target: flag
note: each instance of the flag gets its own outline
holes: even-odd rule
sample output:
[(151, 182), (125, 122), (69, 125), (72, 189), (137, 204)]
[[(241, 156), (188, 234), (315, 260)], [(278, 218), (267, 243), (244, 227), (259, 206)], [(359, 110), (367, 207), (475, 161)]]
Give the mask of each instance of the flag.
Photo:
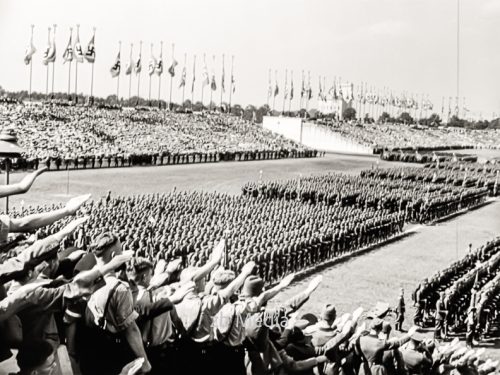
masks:
[(271, 97), (273, 92), (271, 77), (271, 73), (269, 70), (269, 74), (268, 89), (268, 97)]
[(63, 57), (63, 63), (70, 62), (73, 60), (73, 54), (72, 39), (71, 35), (70, 35), (67, 47), (64, 52)]
[(93, 35), (87, 46), (87, 47), (84, 58), (88, 61), (86, 62), (93, 63), (95, 62), (95, 47), (94, 43), (95, 35)]
[(174, 57), (172, 63), (170, 66), (168, 70), (168, 71), (172, 78), (173, 77), (175, 76), (175, 68), (178, 64), (178, 63), (175, 59)]
[(121, 65), (120, 60), (120, 52), (118, 52), (115, 63), (114, 64), (111, 68), (110, 71), (112, 77), (114, 78), (118, 76), (119, 76), (120, 72)]
[(157, 63), (157, 61), (153, 54), (151, 54), (151, 57), (149, 61), (148, 69), (148, 73), (150, 76), (154, 73)]
[(186, 66), (184, 66), (182, 72), (181, 77), (181, 81), (179, 87), (180, 89), (180, 87), (184, 87), (186, 83)]
[(125, 74), (125, 75), (129, 75), (131, 74), (133, 69), (134, 63), (133, 59), (131, 58), (128, 63), (126, 67)]
[(274, 95), (275, 98), (279, 93), (279, 89), (277, 81), (275, 84)]
[(155, 73), (160, 77), (163, 72), (163, 61), (161, 55), (160, 58), (157, 62), (155, 69)]
[(303, 98), (305, 94), (305, 90), (304, 77), (304, 72), (302, 72), (302, 78), (301, 93), (301, 98)]
[(293, 80), (291, 80), (290, 94), (289, 99), (292, 100), (293, 98), (294, 93)]
[(32, 39), (31, 39), (30, 43), (26, 48), (24, 60), (25, 65), (29, 65), (32, 59), (33, 54), (36, 52), (36, 48), (34, 46)]
[(44, 65), (48, 65), (48, 63), (55, 62), (56, 56), (56, 47), (54, 39), (53, 38), (50, 42), (50, 33), (49, 36), (49, 42), (47, 47), (44, 53), (43, 59), (42, 60)]
[(193, 62), (193, 75), (191, 91), (193, 94), (194, 90), (196, 77), (196, 68), (195, 70), (196, 66), (196, 55)]
[(209, 85), (210, 81), (209, 80), (208, 67), (207, 69), (206, 60), (205, 62), (204, 60), (203, 82), (203, 86)]
[(137, 75), (141, 72), (142, 68), (141, 58), (141, 54), (140, 53), (138, 59), (135, 63), (134, 67), (134, 71), (136, 74)]
[(212, 75), (211, 85), (211, 89), (212, 91), (216, 91), (217, 89), (215, 77), (215, 74)]
[(234, 76), (231, 77), (232, 92), (234, 95), (235, 91), (235, 81)]
[(223, 60), (222, 71), (221, 84), (221, 88), (223, 93), (225, 93), (225, 75), (224, 58)]
[(77, 34), (75, 42), (74, 49), (75, 60), (80, 63), (83, 63), (84, 61), (84, 57), (82, 49), (80, 42), (79, 35), (79, 30), (77, 30)]
[(323, 91), (321, 83), (321, 77), (317, 78), (319, 79), (319, 85), (318, 98), (319, 100), (323, 100)]

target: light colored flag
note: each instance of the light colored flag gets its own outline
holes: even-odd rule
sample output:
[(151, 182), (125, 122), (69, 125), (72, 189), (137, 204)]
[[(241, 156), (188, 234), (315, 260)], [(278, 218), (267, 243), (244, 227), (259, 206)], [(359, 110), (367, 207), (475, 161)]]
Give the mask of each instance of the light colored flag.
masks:
[(132, 72), (134, 66), (134, 62), (131, 58), (127, 64), (125, 72), (125, 75), (130, 75)]
[(55, 41), (54, 39), (50, 39), (50, 30), (49, 32), (49, 42), (47, 47), (44, 53), (43, 60), (42, 60), (44, 65), (48, 65), (48, 63), (55, 62), (56, 58), (56, 48)]
[(161, 56), (160, 55), (160, 59), (157, 62), (155, 69), (155, 73), (159, 76), (161, 76), (163, 72), (163, 60)]
[(74, 50), (75, 60), (80, 63), (83, 63), (84, 61), (84, 56), (80, 41), (79, 35), (79, 31), (77, 28), (77, 33), (75, 42), (74, 46)]
[(156, 67), (157, 61), (153, 54), (151, 52), (151, 57), (149, 61), (148, 70), (148, 74), (151, 76), (154, 72)]
[(111, 68), (110, 71), (112, 77), (114, 78), (118, 76), (119, 76), (121, 68), (120, 53), (119, 51), (114, 64)]
[(204, 62), (203, 79), (202, 84), (203, 82), (203, 86), (209, 85), (210, 83), (208, 70), (206, 62), (206, 59)]
[(74, 55), (73, 51), (72, 42), (72, 36), (70, 35), (67, 47), (64, 52), (63, 57), (63, 63), (70, 62), (73, 60), (73, 55)]
[(86, 51), (84, 56), (88, 63), (94, 63), (95, 61), (96, 54), (95, 53), (95, 35), (93, 35), (87, 46)]
[(26, 48), (25, 52), (24, 63), (27, 65), (29, 65), (32, 59), (32, 56), (36, 53), (36, 49), (33, 43), (33, 41), (31, 37), (30, 43)]
[(192, 84), (191, 91), (193, 94), (195, 85), (196, 77), (196, 55), (194, 56), (193, 65), (193, 73)]
[(174, 57), (172, 61), (172, 62), (168, 70), (168, 71), (172, 78), (173, 77), (175, 76), (175, 68), (178, 64), (178, 63), (175, 59)]
[(184, 66), (182, 71), (180, 84), (179, 87), (180, 88), (185, 86), (186, 82), (186, 66)]

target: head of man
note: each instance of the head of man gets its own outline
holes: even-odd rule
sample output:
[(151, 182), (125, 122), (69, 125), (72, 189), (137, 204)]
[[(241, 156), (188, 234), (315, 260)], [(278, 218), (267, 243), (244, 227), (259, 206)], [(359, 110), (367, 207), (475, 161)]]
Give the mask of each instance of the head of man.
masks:
[(335, 306), (331, 304), (328, 304), (324, 306), (321, 316), (322, 320), (326, 321), (330, 327), (333, 324), (336, 319), (336, 311)]
[(148, 287), (151, 281), (153, 274), (153, 263), (147, 259), (142, 257), (137, 257), (135, 259), (127, 270), (127, 275), (129, 280), (133, 280), (136, 284), (146, 288)]
[(17, 355), (17, 363), (20, 369), (19, 375), (50, 375), (59, 373), (54, 350), (52, 346), (46, 341), (40, 341), (34, 341), (22, 344)]
[(114, 256), (122, 253), (122, 245), (117, 235), (110, 232), (106, 232), (99, 235), (94, 242), (92, 246), (92, 250), (96, 258), (97, 264), (104, 264), (109, 263)]

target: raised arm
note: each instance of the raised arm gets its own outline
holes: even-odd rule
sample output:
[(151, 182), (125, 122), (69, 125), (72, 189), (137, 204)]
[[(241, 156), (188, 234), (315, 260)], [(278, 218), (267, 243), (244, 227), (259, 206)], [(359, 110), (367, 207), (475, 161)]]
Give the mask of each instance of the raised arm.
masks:
[(213, 250), (211, 259), (203, 266), (199, 268), (197, 272), (193, 274), (192, 281), (196, 281), (195, 282), (204, 278), (221, 262), (223, 257), (225, 246), (225, 240), (221, 239), (220, 241)]
[(27, 232), (41, 228), (51, 224), (69, 215), (75, 214), (78, 209), (90, 198), (90, 194), (87, 194), (70, 199), (64, 208), (44, 213), (30, 215), (22, 218), (12, 218), (10, 221), (10, 232)]
[(48, 169), (44, 167), (33, 172), (24, 177), (20, 182), (13, 184), (0, 186), (0, 198), (6, 197), (8, 196), (26, 193), (31, 187), (36, 178)]
[(269, 300), (273, 298), (279, 293), (290, 285), (293, 280), (295, 275), (294, 274), (290, 274), (282, 279), (280, 283), (274, 287), (261, 293), (256, 299), (257, 306), (260, 307), (266, 304)]
[(255, 266), (255, 262), (252, 261), (245, 264), (242, 269), (240, 273), (227, 287), (223, 289), (219, 292), (225, 300), (233, 295), (243, 284), (248, 276), (250, 276)]

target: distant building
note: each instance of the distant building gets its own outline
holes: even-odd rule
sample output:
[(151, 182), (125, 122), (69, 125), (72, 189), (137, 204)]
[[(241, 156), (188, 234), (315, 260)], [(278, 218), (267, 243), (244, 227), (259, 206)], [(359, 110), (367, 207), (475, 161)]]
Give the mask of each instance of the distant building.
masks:
[(354, 97), (353, 84), (346, 83), (336, 87), (330, 89), (323, 99), (318, 98), (318, 111), (326, 115), (330, 114), (334, 114), (337, 118), (341, 118), (343, 111), (347, 108), (351, 108), (353, 105)]

